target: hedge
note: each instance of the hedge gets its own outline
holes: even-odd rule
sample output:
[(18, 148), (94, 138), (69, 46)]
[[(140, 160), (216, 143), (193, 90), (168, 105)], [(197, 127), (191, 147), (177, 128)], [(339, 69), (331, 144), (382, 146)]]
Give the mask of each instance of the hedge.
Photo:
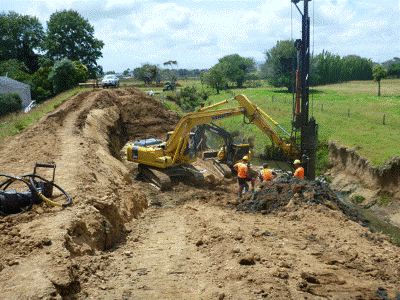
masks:
[(22, 109), (22, 100), (19, 94), (15, 93), (10, 93), (6, 94), (0, 94), (0, 116), (1, 116), (14, 112), (21, 111)]

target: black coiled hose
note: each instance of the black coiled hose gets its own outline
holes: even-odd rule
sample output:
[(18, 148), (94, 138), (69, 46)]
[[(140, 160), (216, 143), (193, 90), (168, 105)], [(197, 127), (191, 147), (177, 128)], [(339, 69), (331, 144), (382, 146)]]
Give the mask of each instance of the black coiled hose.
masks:
[[(71, 197), (59, 186), (53, 182), (35, 174), (29, 174), (18, 177), (2, 174), (0, 176), (8, 178), (0, 184), (0, 215), (4, 216), (21, 214), (31, 209), (34, 203), (38, 203), (42, 200), (50, 204), (50, 205), (64, 207), (70, 205), (72, 201)], [(58, 203), (51, 200), (43, 194), (43, 183), (49, 184), (62, 192), (66, 196), (67, 200), (65, 203)], [(11, 191), (6, 191), (6, 188), (16, 181), (20, 181), (28, 186), (28, 191), (21, 192)], [(34, 179), (39, 179), (43, 181), (39, 183)], [(23, 208), (26, 208), (22, 211), (19, 211)]]

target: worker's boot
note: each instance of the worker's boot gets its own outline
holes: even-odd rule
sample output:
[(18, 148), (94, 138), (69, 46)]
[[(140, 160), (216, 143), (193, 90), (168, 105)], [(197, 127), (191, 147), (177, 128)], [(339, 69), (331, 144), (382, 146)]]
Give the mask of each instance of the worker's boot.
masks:
[(244, 187), (244, 194), (243, 192), (244, 195), (248, 192), (249, 188), (248, 184), (247, 186), (246, 184)]

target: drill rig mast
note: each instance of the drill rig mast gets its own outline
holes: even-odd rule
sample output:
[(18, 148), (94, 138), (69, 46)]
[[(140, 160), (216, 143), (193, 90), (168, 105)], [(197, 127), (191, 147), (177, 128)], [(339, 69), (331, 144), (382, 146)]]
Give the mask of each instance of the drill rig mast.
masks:
[(297, 58), (296, 85), (296, 93), (294, 109), (294, 121), (292, 122), (293, 128), (301, 130), (301, 145), (300, 149), (301, 153), (301, 160), (305, 169), (305, 177), (310, 180), (315, 180), (316, 153), (318, 145), (318, 126), (313, 116), (309, 120), (309, 102), (310, 58), (310, 19), (308, 15), (308, 2), (312, 0), (304, 0), (304, 5), (303, 14), (297, 5), (301, 0), (292, 0), (292, 1), (302, 16), (302, 39), (295, 40), (295, 46), (297, 50)]

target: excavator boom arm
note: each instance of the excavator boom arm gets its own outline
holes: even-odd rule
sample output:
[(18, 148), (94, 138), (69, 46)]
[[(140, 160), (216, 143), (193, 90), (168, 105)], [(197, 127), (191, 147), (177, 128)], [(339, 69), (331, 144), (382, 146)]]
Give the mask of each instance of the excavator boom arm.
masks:
[(284, 131), (290, 137), (290, 135), (275, 121), (270, 117), (260, 108), (256, 105), (250, 102), (246, 96), (242, 95), (238, 95), (233, 99), (237, 100), (240, 105), (246, 109), (246, 117), (268, 136), (274, 143), (284, 151), (287, 156), (291, 158), (297, 158), (299, 151), (295, 145), (295, 141), (290, 138), (289, 139), (283, 140), (277, 133), (269, 124), (267, 120), (271, 122), (276, 126)]
[[(203, 112), (223, 105), (235, 99), (239, 104), (239, 105), (245, 109), (244, 115), (261, 130), (277, 145), (284, 151), (287, 156), (291, 158), (295, 158), (298, 156), (299, 152), (298, 148), (295, 145), (295, 141), (291, 139), (289, 133), (285, 130), (274, 120), (269, 116), (260, 108), (256, 105), (251, 102), (245, 95), (238, 95), (233, 98), (226, 100), (220, 102), (210, 106), (198, 110)], [(289, 139), (283, 140), (277, 133), (269, 124), (267, 120), (268, 120), (283, 131), (289, 136)]]
[(177, 156), (177, 153), (183, 153), (189, 140), (189, 134), (192, 129), (198, 125), (200, 125), (213, 122), (214, 121), (245, 114), (245, 109), (242, 107), (238, 107), (236, 108), (231, 108), (215, 110), (199, 111), (189, 114), (182, 118), (168, 141), (166, 145), (166, 153), (173, 153)]

